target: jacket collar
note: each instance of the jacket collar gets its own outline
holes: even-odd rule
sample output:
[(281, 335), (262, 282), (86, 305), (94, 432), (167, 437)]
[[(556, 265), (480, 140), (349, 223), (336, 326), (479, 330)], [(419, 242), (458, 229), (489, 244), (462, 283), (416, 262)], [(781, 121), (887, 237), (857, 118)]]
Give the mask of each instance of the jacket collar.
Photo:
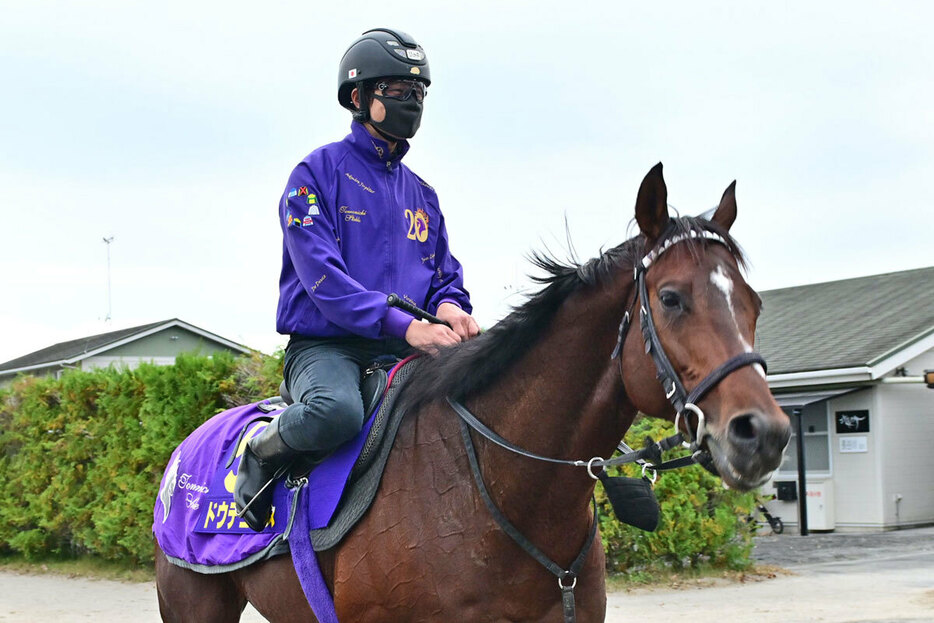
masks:
[(354, 150), (363, 157), (366, 161), (380, 164), (391, 163), (395, 165), (402, 159), (409, 149), (409, 142), (401, 139), (397, 144), (397, 152), (390, 155), (388, 143), (380, 138), (373, 137), (362, 123), (354, 121), (351, 127), (351, 133), (346, 139)]

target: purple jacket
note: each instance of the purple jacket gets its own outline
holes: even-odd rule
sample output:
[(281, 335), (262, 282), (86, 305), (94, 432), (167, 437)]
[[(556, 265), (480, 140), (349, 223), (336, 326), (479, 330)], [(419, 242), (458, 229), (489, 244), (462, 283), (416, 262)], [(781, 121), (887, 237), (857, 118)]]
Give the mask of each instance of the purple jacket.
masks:
[(390, 158), (387, 142), (372, 137), (361, 123), (353, 122), (351, 135), (314, 151), (294, 168), (280, 203), (280, 221), (283, 233), (283, 260), (277, 316), (277, 332), (315, 337), (361, 336), (370, 338), (403, 337), (412, 317), (398, 308), (386, 306), (386, 296), (393, 292), (434, 314), (440, 302), (452, 302), (469, 313), (473, 310), (463, 283), (462, 267), (449, 251), (447, 235), (435, 190), (400, 162), (409, 145), (401, 141), (399, 152)]

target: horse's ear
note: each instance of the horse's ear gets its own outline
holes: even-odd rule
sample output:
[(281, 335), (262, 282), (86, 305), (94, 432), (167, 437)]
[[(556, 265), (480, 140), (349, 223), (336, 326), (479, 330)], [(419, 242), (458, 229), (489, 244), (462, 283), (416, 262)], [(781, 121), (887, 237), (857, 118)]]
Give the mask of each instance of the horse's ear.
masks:
[(651, 169), (642, 181), (637, 197), (635, 212), (636, 220), (647, 242), (646, 247), (650, 249), (665, 230), (670, 220), (667, 205), (667, 188), (662, 175), (663, 164), (660, 162)]
[(736, 181), (734, 180), (727, 188), (722, 197), (719, 205), (711, 220), (724, 227), (728, 231), (736, 219), (737, 209), (735, 194)]

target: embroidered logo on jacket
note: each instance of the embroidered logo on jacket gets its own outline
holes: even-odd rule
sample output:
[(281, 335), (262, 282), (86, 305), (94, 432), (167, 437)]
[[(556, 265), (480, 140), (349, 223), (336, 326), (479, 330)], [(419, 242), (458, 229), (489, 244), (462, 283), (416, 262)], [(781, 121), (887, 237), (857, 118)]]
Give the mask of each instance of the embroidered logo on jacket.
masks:
[(344, 174), (348, 179), (354, 182), (364, 190), (369, 193), (374, 194), (375, 190), (365, 184), (359, 179), (354, 176), (349, 172)]
[(419, 242), (426, 242), (428, 237), (428, 228), (429, 218), (426, 212), (421, 207), (414, 212), (408, 209), (405, 210), (405, 217), (409, 223), (409, 228), (407, 234), (407, 238), (411, 240), (416, 240)]
[(367, 210), (356, 210), (346, 206), (340, 206), (339, 211), (343, 216), (345, 221), (350, 222), (355, 222), (359, 223), (362, 222), (362, 217), (367, 216)]
[(291, 212), (287, 212), (287, 227), (304, 227), (313, 225), (313, 221), (310, 215), (302, 217), (297, 216), (293, 216)]

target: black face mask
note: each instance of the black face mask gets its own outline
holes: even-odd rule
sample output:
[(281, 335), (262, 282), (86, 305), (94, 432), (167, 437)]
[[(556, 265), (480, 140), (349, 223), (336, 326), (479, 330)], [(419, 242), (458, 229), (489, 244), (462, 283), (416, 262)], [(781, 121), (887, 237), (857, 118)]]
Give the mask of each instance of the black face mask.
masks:
[(420, 122), (423, 109), (423, 105), (413, 96), (404, 101), (379, 95), (373, 93), (372, 97), (381, 102), (386, 109), (386, 118), (380, 123), (370, 119), (373, 126), (385, 137), (396, 140), (412, 138), (420, 126)]

